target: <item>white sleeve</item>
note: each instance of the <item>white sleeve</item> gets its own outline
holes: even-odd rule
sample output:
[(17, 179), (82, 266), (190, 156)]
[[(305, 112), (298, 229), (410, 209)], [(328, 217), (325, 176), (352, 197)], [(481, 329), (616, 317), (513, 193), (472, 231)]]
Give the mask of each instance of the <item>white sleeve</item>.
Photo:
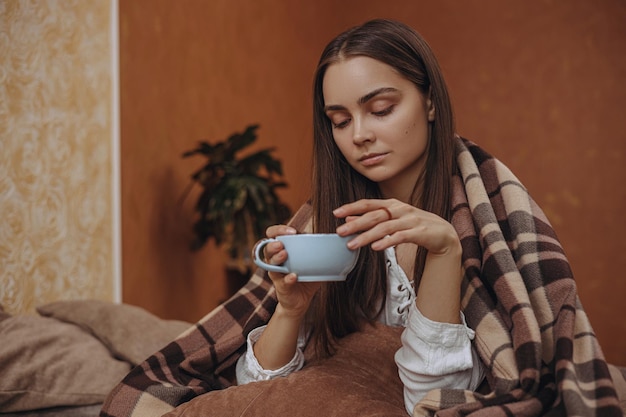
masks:
[(275, 370), (267, 370), (262, 368), (254, 354), (253, 347), (260, 337), (266, 326), (262, 326), (251, 331), (248, 336), (246, 352), (240, 356), (236, 365), (236, 376), (238, 385), (243, 385), (251, 382), (267, 380), (282, 376), (286, 376), (293, 372), (302, 368), (304, 364), (304, 357), (303, 350), (306, 343), (306, 336), (301, 328), (298, 339), (296, 351), (291, 361), (280, 368)]
[(456, 324), (435, 322), (423, 316), (413, 302), (410, 309), (406, 327), (402, 334), (402, 347), (395, 353), (395, 360), (399, 370), (399, 375), (404, 387), (404, 400), (407, 411), (411, 416), (415, 404), (425, 396), (430, 390), (442, 388), (475, 390), (482, 381), (484, 374), (480, 360), (472, 348), (471, 341), (476, 333), (467, 326), (463, 314), (461, 313), (462, 324)]

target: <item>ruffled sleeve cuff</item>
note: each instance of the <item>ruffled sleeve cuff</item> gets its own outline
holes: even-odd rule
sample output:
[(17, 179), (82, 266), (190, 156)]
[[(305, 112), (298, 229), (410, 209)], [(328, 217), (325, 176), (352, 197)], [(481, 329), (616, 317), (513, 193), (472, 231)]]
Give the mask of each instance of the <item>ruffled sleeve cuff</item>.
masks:
[(254, 353), (253, 347), (260, 337), (266, 326), (262, 326), (251, 331), (248, 336), (247, 341), (247, 348), (245, 354), (240, 357), (236, 366), (236, 374), (238, 386), (251, 382), (269, 380), (277, 377), (286, 376), (302, 368), (304, 364), (304, 355), (302, 350), (305, 340), (303, 335), (300, 335), (298, 342), (298, 347), (292, 359), (286, 364), (280, 368), (273, 370), (266, 370), (260, 365)]
[(396, 354), (396, 361), (409, 371), (423, 375), (441, 376), (466, 370), (473, 367), (471, 342), (475, 336), (475, 332), (467, 326), (464, 315), (460, 311), (461, 324), (435, 322), (425, 317), (413, 303), (410, 308), (406, 327), (402, 335), (402, 347)]

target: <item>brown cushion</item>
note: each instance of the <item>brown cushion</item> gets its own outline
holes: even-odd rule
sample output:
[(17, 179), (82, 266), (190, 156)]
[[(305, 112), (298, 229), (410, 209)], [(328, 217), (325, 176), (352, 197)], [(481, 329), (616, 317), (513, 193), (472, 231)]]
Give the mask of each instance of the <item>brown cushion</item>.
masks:
[(139, 307), (96, 300), (74, 300), (72, 301), (59, 301), (44, 305), (37, 308), (39, 314), (77, 325), (96, 336), (111, 352), (115, 357), (125, 360), (134, 365), (141, 363), (148, 357), (162, 348), (192, 325), (183, 321), (169, 320), (163, 320)]
[(130, 370), (130, 364), (115, 359), (103, 344), (91, 335), (76, 326), (60, 322), (54, 319), (35, 316), (13, 316), (0, 320), (0, 409), (4, 412), (22, 411), (57, 406), (84, 405), (101, 403), (109, 392)]
[(403, 388), (393, 356), (400, 345), (400, 336), (402, 329), (378, 325), (342, 339), (337, 355), (325, 360), (312, 361), (301, 370), (286, 377), (210, 392), (181, 405), (165, 416), (206, 417), (217, 416), (224, 417), (281, 416), (316, 417), (383, 416), (388, 417), (407, 416), (403, 399)]

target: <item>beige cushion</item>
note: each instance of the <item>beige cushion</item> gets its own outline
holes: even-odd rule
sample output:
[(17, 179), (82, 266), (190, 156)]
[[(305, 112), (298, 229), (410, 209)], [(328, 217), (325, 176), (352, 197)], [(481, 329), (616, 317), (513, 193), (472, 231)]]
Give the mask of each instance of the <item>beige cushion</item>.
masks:
[(400, 346), (400, 334), (402, 329), (378, 325), (344, 338), (336, 355), (328, 359), (309, 363), (305, 368), (286, 377), (234, 387), (219, 391), (209, 392), (181, 405), (164, 416), (205, 417), (254, 417), (281, 416), (316, 417), (383, 416), (388, 417), (407, 416), (403, 399), (403, 389), (393, 357), (395, 352)]
[(39, 314), (77, 325), (97, 337), (111, 352), (117, 358), (123, 359), (134, 365), (141, 363), (148, 357), (162, 348), (192, 325), (183, 321), (169, 320), (163, 320), (139, 307), (94, 300), (75, 300), (73, 301), (60, 301), (44, 305), (37, 308)]
[(110, 390), (130, 371), (130, 364), (116, 360), (102, 343), (79, 327), (49, 318), (34, 316), (9, 316), (0, 321), (0, 410), (7, 412), (30, 410), (48, 407), (70, 405), (84, 405), (101, 403)]

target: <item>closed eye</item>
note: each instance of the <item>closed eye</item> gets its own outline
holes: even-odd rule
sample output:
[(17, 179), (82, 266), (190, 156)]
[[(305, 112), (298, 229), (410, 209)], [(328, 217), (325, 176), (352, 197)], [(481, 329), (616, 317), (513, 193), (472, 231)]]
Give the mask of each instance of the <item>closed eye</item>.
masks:
[(392, 113), (394, 109), (395, 105), (391, 105), (382, 110), (374, 112), (372, 112), (372, 114), (378, 117), (383, 117)]
[(333, 129), (341, 129), (346, 127), (351, 121), (351, 116), (347, 112), (342, 110), (343, 111), (336, 111), (328, 112), (326, 115), (332, 125)]
[(350, 119), (346, 119), (336, 123), (331, 121), (333, 128), (337, 129), (341, 129), (346, 128), (350, 121)]

